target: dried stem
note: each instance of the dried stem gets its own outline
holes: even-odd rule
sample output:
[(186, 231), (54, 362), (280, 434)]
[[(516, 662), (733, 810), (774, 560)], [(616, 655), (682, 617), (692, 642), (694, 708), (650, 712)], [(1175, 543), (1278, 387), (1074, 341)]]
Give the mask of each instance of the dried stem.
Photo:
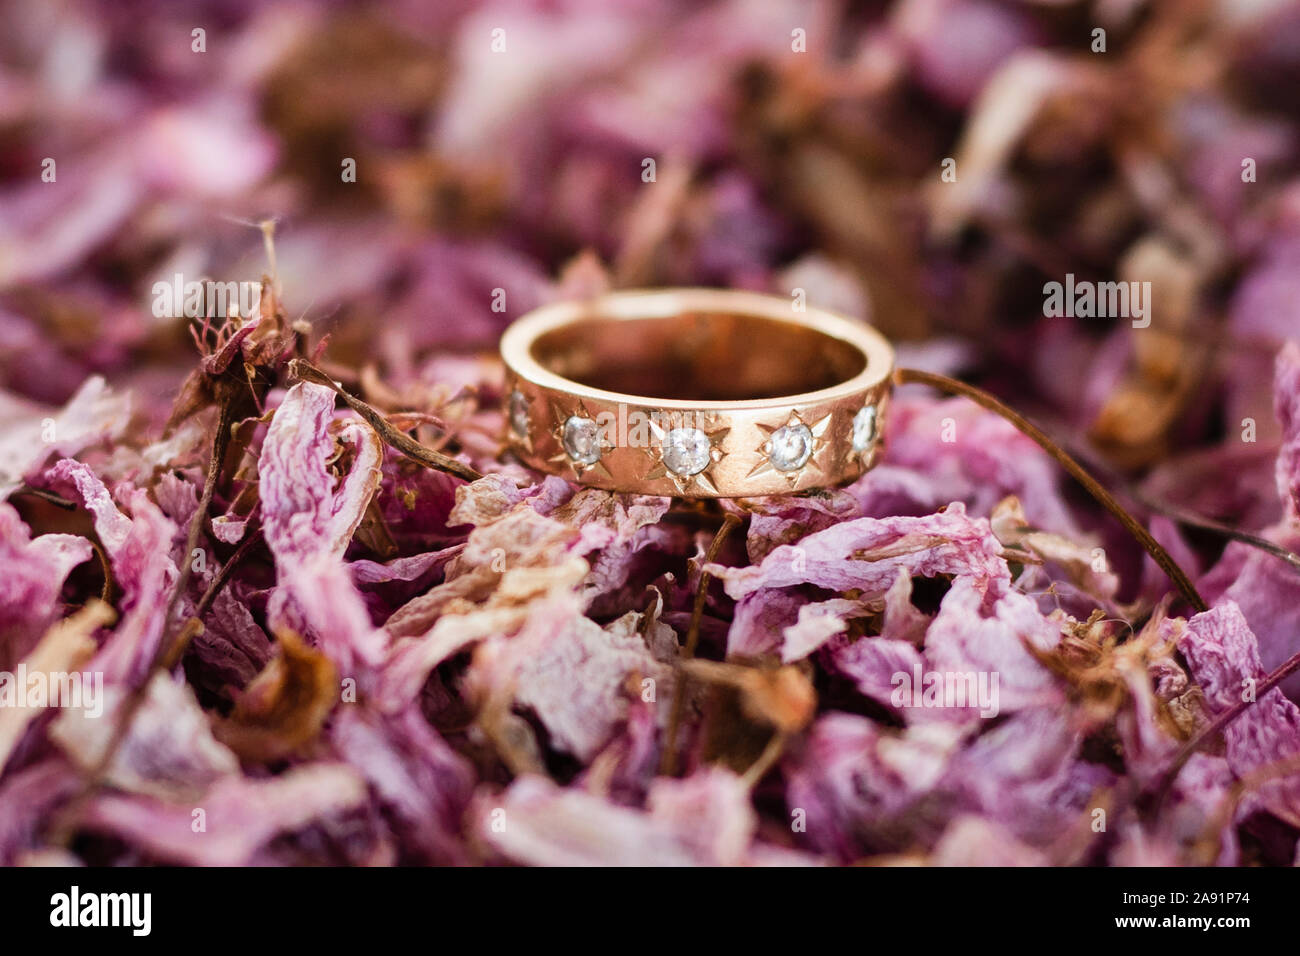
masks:
[[(234, 418), (233, 403), (228, 400), (220, 404), (203, 491), (190, 524), (180, 569), (164, 611), (162, 632), (143, 680), (125, 700), (106, 747), (87, 774), (81, 790), (70, 802), (52, 836), (52, 842), (65, 843), (70, 839), (78, 811), (102, 781), (129, 732), (130, 726), (142, 707), (155, 674), (174, 656), (170, 651), (172, 630), (171, 620), (188, 586), (193, 566), (190, 557), (198, 545), (222, 468)], [(176, 638), (177, 643), (187, 644), (196, 631), (201, 631), (201, 625), (192, 617), (183, 623)]]
[(10, 496), (26, 495), (38, 498), (64, 510), (72, 511), (78, 507), (75, 502), (49, 491), (24, 484), (12, 492)]
[[(114, 735), (89, 776), (89, 784), (92, 788), (99, 783), (127, 735), (131, 724), (147, 696), (149, 686), (154, 676), (171, 656), (172, 619), (192, 577), (193, 563), (190, 558), (197, 546), (205, 524), (230, 438), (230, 432), (234, 419), (233, 404), (227, 400), (220, 405), (204, 487), (190, 525), (180, 568), (163, 616), (163, 633), (154, 652), (143, 680), (127, 700), (114, 729)], [(186, 620), (180, 628), (179, 639), (187, 643), (192, 636), (190, 623)]]
[(193, 569), (192, 557), (204, 528), (231, 437), (231, 430), (235, 418), (232, 401), (225, 401), (220, 406), (209, 464), (198, 506), (190, 524), (178, 578), (169, 598), (164, 620), (164, 639), (159, 642), (151, 662), (150, 672), (159, 667), (167, 655), (167, 641), (165, 637), (169, 623), (187, 588)]
[(752, 765), (746, 770), (742, 777), (743, 785), (752, 790), (763, 779), (775, 764), (783, 751), (788, 738), (784, 731), (776, 730), (762, 752)]
[(1185, 527), (1195, 528), (1220, 537), (1245, 544), (1285, 561), (1295, 570), (1300, 571), (1300, 555), (1257, 535), (1246, 532), (1187, 510), (1146, 493), (1088, 454), (1088, 450), (1072, 444), (1069, 449), (1076, 457), (1087, 463), (1088, 467), (1097, 472), (1113, 487), (1120, 489), (1126, 496), (1148, 511), (1162, 515)]
[(261, 540), (261, 528), (252, 527), (231, 557), (223, 564), (196, 606), (194, 613), (170, 648), (163, 663), (163, 668), (169, 670), (180, 662), (191, 640), (201, 632), (201, 628), (194, 628), (193, 624), (201, 624), (202, 620), (232, 575), (235, 569), (247, 555)]
[(1234, 540), (1255, 548), (1287, 562), (1295, 570), (1300, 571), (1300, 555), (1257, 535), (1242, 531), (1221, 523), (1192, 513), (1145, 495), (1134, 488), (1131, 492), (1133, 498), (1141, 505), (1151, 511), (1164, 515), (1179, 524), (1209, 532), (1230, 540)]
[(1148, 792), (1154, 794), (1153, 810), (1158, 811), (1182, 768), (1194, 753), (1207, 743), (1222, 733), (1225, 728), (1285, 678), (1300, 669), (1300, 653), (1297, 653), (1277, 668), (1256, 686), (1253, 700), (1242, 700), (1218, 715), (1182, 747), (1169, 766), (1148, 786)]
[(328, 387), (341, 397), (343, 401), (369, 423), (386, 443), (417, 463), (429, 468), (446, 472), (469, 481), (475, 481), (483, 476), (473, 468), (419, 443), (387, 421), (383, 414), (365, 402), (353, 396), (327, 374), (304, 359), (294, 359), (288, 364), (291, 377)]
[[(661, 774), (672, 776), (676, 771), (676, 739), (685, 704), (685, 688), (687, 676), (684, 670), (679, 669), (668, 724), (666, 729), (660, 767)], [(681, 651), (682, 660), (689, 660), (693, 658), (697, 648), (702, 617), (706, 602), (711, 577), (706, 571), (702, 571), (686, 639)], [(727, 513), (706, 552), (704, 560), (705, 564), (714, 562), (723, 544), (733, 528), (742, 521), (734, 513)]]
[(1114, 497), (1073, 458), (1036, 425), (984, 390), (944, 375), (920, 370), (903, 368), (896, 371), (896, 381), (900, 384), (924, 384), (945, 392), (966, 397), (982, 407), (1003, 417), (1044, 449), (1101, 504), (1114, 515), (1165, 572), (1197, 612), (1206, 611), (1208, 607), (1187, 575), (1141, 523), (1125, 510)]

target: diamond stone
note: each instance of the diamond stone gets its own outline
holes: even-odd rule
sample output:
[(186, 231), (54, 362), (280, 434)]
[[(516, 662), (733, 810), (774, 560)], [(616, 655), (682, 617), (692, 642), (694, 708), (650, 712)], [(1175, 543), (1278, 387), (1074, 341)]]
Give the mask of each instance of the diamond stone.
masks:
[(710, 439), (700, 428), (687, 427), (671, 429), (666, 435), (663, 441), (662, 451), (663, 463), (668, 470), (679, 476), (690, 476), (700, 473), (710, 462)]
[(595, 464), (601, 458), (600, 429), (594, 420), (576, 415), (568, 417), (563, 427), (562, 444), (565, 452), (575, 463), (584, 466)]
[(811, 456), (813, 449), (813, 436), (809, 428), (802, 424), (785, 425), (772, 433), (770, 440), (769, 460), (776, 469), (785, 472), (795, 471), (803, 466)]
[(529, 428), (529, 416), (527, 399), (522, 392), (515, 390), (509, 395), (509, 418), (512, 429), (516, 435), (522, 438), (526, 436)]
[(876, 436), (876, 427), (877, 411), (875, 406), (866, 406), (859, 410), (852, 421), (852, 447), (855, 452), (863, 452), (870, 446)]

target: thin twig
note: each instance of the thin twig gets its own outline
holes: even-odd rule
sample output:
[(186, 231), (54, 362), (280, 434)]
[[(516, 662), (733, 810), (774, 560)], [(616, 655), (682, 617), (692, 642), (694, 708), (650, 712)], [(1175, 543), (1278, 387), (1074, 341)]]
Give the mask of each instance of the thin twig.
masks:
[(777, 730), (773, 734), (761, 754), (742, 776), (742, 781), (746, 787), (752, 790), (766, 775), (779, 758), (783, 751), (788, 738), (784, 731)]
[[(660, 774), (671, 776), (676, 773), (676, 739), (684, 709), (687, 674), (679, 668), (660, 763)], [(689, 660), (694, 657), (698, 644), (702, 617), (712, 576), (702, 570), (685, 643), (681, 650), (681, 659)], [(733, 528), (742, 521), (735, 513), (727, 512), (704, 557), (704, 565), (714, 562), (723, 543)]]
[[(51, 842), (64, 843), (70, 840), (78, 813), (89, 797), (105, 778), (113, 761), (128, 735), (132, 723), (146, 700), (151, 682), (164, 663), (170, 659), (171, 619), (189, 583), (193, 567), (190, 557), (197, 546), (211, 503), (230, 439), (230, 432), (234, 419), (232, 402), (226, 401), (220, 405), (204, 487), (190, 525), (181, 566), (164, 611), (162, 631), (143, 680), (125, 700), (107, 745), (86, 774), (81, 789), (70, 801), (51, 835)], [(177, 640), (187, 644), (193, 635), (195, 618), (182, 623)]]
[(78, 507), (75, 502), (49, 491), (24, 484), (12, 492), (10, 496), (26, 495), (38, 498), (64, 510), (74, 510)]
[(254, 526), (250, 528), (234, 553), (221, 567), (196, 606), (193, 614), (172, 645), (163, 664), (164, 670), (170, 670), (180, 661), (193, 638), (202, 632), (201, 628), (193, 628), (192, 623), (201, 624), (203, 618), (210, 609), (216, 598), (228, 582), (234, 571), (256, 544), (261, 541), (261, 529)]
[(1264, 538), (1198, 515), (1150, 497), (1133, 488), (1130, 492), (1136, 502), (1151, 511), (1164, 515), (1179, 524), (1213, 533), (1222, 537), (1248, 545), (1287, 562), (1294, 569), (1300, 572), (1300, 556), (1295, 553)]
[(383, 414), (365, 402), (353, 396), (327, 374), (304, 359), (294, 359), (288, 364), (291, 377), (328, 387), (341, 397), (345, 402), (374, 428), (384, 442), (419, 464), (434, 469), (450, 473), (471, 482), (483, 477), (481, 473), (457, 460), (421, 444), (389, 423)]
[(164, 617), (164, 637), (156, 647), (150, 667), (151, 672), (161, 665), (167, 654), (167, 629), (174, 613), (186, 591), (193, 569), (192, 557), (204, 528), (219, 477), (223, 467), (235, 417), (232, 402), (226, 401), (221, 404), (211, 451), (211, 456), (198, 506), (190, 524), (177, 580), (170, 595)]
[[(221, 403), (211, 450), (211, 455), (202, 493), (190, 525), (177, 579), (170, 594), (163, 617), (163, 632), (155, 649), (143, 680), (126, 701), (109, 743), (89, 775), (89, 787), (98, 785), (128, 734), (130, 726), (146, 698), (152, 679), (168, 658), (172, 632), (171, 620), (188, 586), (193, 568), (192, 555), (198, 544), (224, 461), (234, 417), (232, 402)], [(183, 622), (180, 633), (188, 643), (188, 622)]]
[(1300, 555), (1260, 536), (1243, 531), (1193, 512), (1146, 493), (1090, 454), (1087, 449), (1077, 444), (1063, 443), (1076, 458), (1086, 463), (1093, 471), (1098, 472), (1109, 485), (1116, 488), (1147, 511), (1165, 516), (1182, 526), (1198, 529), (1226, 539), (1236, 541), (1265, 552), (1286, 562), (1300, 572)]
[(1201, 597), (1190, 579), (1173, 558), (1135, 518), (1095, 479), (1072, 457), (1036, 425), (986, 391), (947, 376), (920, 370), (903, 368), (895, 372), (898, 384), (923, 384), (948, 393), (966, 397), (982, 407), (1002, 416), (1046, 451), (1101, 504), (1114, 515), (1165, 572), (1197, 612), (1208, 610), (1208, 606)]
[(1219, 714), (1180, 749), (1166, 769), (1148, 786), (1147, 791), (1154, 794), (1153, 809), (1158, 812), (1179, 773), (1190, 757), (1208, 742), (1222, 733), (1225, 728), (1284, 679), (1300, 669), (1300, 653), (1297, 653), (1269, 674), (1256, 687), (1253, 699), (1239, 701)]

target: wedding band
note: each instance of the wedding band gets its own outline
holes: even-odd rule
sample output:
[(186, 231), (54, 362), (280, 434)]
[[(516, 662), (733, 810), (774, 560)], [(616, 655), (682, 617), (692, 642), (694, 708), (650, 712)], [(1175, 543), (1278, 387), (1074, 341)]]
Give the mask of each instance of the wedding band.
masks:
[(894, 350), (883, 336), (862, 322), (776, 296), (727, 290), (674, 289), (624, 292), (543, 306), (516, 320), (501, 338), (501, 352), (506, 368), (506, 438), (519, 459), (535, 469), (606, 490), (679, 497), (751, 497), (835, 486), (856, 478), (876, 463), (894, 366)]

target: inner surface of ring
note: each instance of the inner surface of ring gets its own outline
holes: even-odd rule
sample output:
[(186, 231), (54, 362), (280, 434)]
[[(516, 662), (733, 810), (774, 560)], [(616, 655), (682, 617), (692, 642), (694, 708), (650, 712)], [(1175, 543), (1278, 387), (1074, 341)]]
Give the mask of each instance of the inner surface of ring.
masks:
[(586, 318), (555, 329), (539, 337), (532, 346), (532, 357), (548, 371), (580, 384), (608, 391), (682, 401), (744, 401), (789, 396), (836, 386), (861, 373), (868, 363), (865, 354), (851, 344), (807, 326), (757, 316), (704, 312), (689, 312), (670, 317), (622, 319)]

